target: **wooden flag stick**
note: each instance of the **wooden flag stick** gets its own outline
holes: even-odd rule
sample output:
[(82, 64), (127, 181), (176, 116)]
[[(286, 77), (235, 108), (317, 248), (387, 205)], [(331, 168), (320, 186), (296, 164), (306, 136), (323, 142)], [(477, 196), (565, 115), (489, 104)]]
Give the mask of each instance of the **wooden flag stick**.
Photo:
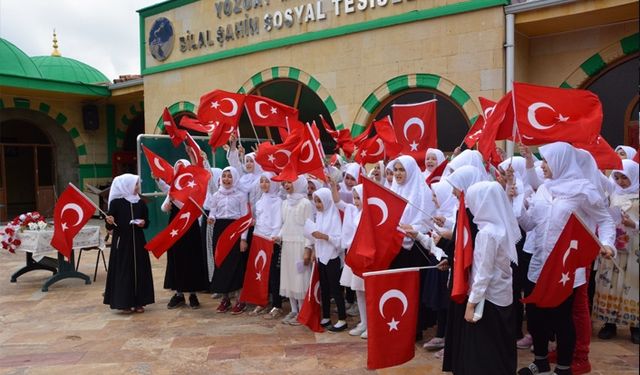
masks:
[(406, 272), (417, 271), (425, 269), (435, 269), (439, 266), (435, 265), (437, 266), (429, 266), (413, 267), (394, 269), (367, 272), (363, 273), (364, 278), (365, 277), (378, 275), (387, 274), (399, 273)]
[(198, 204), (193, 198), (194, 197), (189, 196), (189, 200), (191, 200), (194, 205), (198, 208), (205, 217), (209, 217), (208, 216), (204, 210), (203, 207)]
[[(247, 113), (247, 117), (248, 117), (257, 142), (259, 145), (260, 141), (258, 135), (250, 115), (249, 116), (249, 111), (247, 107), (246, 103), (244, 103), (244, 106)], [(238, 130), (239, 132), (239, 128), (238, 126)]]
[[(73, 188), (95, 207), (100, 213), (106, 217), (106, 216), (109, 216), (101, 209), (88, 197), (78, 188), (73, 184), (74, 183), (69, 182), (69, 185)], [(114, 221), (114, 226), (118, 227), (117, 226), (117, 225)]]

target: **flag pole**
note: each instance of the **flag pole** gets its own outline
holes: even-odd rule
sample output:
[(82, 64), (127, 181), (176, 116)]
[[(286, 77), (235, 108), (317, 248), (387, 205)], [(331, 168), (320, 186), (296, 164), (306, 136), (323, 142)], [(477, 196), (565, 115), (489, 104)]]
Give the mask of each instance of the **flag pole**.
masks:
[[(574, 212), (572, 212), (572, 215), (574, 215), (578, 221), (582, 224), (584, 228), (592, 238), (598, 245), (601, 248), (605, 247), (604, 246), (600, 241), (598, 237), (593, 233), (579, 216)], [(622, 270), (622, 268), (615, 262), (613, 258), (609, 259), (618, 270)]]
[[(245, 101), (244, 106), (245, 110), (247, 113), (247, 117), (248, 117), (257, 142), (259, 145), (260, 141), (258, 135), (250, 115)], [(239, 132), (239, 128), (238, 126), (238, 130)]]
[(202, 207), (194, 200), (192, 196), (189, 196), (189, 200), (191, 200), (194, 205), (200, 210), (202, 214), (206, 217), (208, 216)]
[(363, 273), (364, 277), (380, 275), (406, 272), (417, 271), (427, 269), (437, 269), (438, 265), (434, 266), (430, 266), (412, 267), (393, 269), (376, 271), (372, 271)]
[[(73, 184), (74, 183), (69, 182), (69, 186), (70, 186), (74, 189), (80, 194), (96, 208), (100, 213), (106, 217), (107, 216), (109, 216), (101, 209), (88, 197), (78, 188)], [(114, 224), (117, 228), (117, 225), (114, 221)]]

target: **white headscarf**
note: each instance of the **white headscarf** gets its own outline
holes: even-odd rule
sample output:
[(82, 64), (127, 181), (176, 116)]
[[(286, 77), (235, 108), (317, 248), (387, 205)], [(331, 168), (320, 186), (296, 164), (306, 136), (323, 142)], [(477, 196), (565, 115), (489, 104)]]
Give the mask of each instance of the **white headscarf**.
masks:
[(484, 181), (475, 184), (469, 188), (465, 197), (465, 203), (473, 215), (473, 222), (478, 226), (478, 230), (489, 234), (497, 240), (500, 250), (505, 251), (507, 256), (514, 264), (518, 264), (517, 253), (515, 245), (521, 238), (521, 232), (516, 218), (513, 212), (512, 207), (504, 190), (498, 182), (492, 182)]
[(637, 152), (633, 147), (622, 145), (620, 145), (615, 148), (616, 153), (619, 149), (620, 149), (624, 150), (627, 159), (632, 160), (636, 154)]
[[(631, 160), (626, 159), (622, 160), (623, 168), (622, 170), (613, 170), (609, 178), (615, 188), (615, 194), (638, 194), (639, 190), (639, 164)], [(631, 183), (629, 187), (623, 188), (615, 182), (614, 175), (615, 172), (625, 175), (629, 179)]]
[(113, 199), (123, 198), (129, 202), (135, 204), (140, 200), (140, 196), (136, 192), (136, 188), (139, 183), (139, 176), (127, 173), (115, 177), (111, 185), (109, 193), (108, 202), (109, 207)]
[(208, 190), (211, 194), (215, 193), (218, 189), (220, 184), (220, 180), (223, 170), (219, 168), (210, 168), (211, 174), (211, 178), (209, 179), (208, 186)]
[(445, 180), (454, 188), (466, 193), (467, 189), (471, 186), (475, 184), (484, 180), (482, 172), (475, 167), (470, 165), (465, 165), (458, 168), (450, 175)]
[(486, 171), (485, 166), (482, 155), (479, 151), (467, 149), (462, 152), (452, 160), (451, 160), (447, 166), (452, 172), (456, 170), (465, 165), (469, 165), (475, 167), (482, 173), (483, 179), (487, 181), (491, 181), (492, 179)]
[[(403, 184), (399, 184), (394, 178), (391, 188), (392, 191), (404, 198), (411, 203), (406, 206), (403, 214), (400, 220), (400, 224), (409, 224), (414, 226), (427, 221), (425, 215), (431, 215), (435, 208), (432, 198), (432, 194), (431, 190), (424, 180), (421, 170), (416, 161), (413, 157), (404, 154), (393, 161), (393, 165), (399, 163), (404, 167), (406, 174)], [(403, 247), (408, 248), (412, 246), (412, 241), (404, 241)]]
[(345, 176), (349, 175), (355, 179), (356, 183), (360, 183), (359, 177), (361, 173), (365, 174), (363, 169), (359, 164), (355, 163), (347, 163), (344, 168), (344, 172)]
[[(313, 193), (314, 198), (316, 197), (322, 202), (323, 210), (317, 212), (315, 221), (317, 230), (322, 233), (332, 238), (339, 240), (341, 237), (341, 231), (342, 223), (340, 217), (339, 211), (334, 202), (332, 196), (332, 192), (327, 188), (321, 188)], [(316, 254), (323, 264), (327, 264), (331, 258), (330, 255), (337, 249), (328, 241), (320, 240), (316, 240), (315, 243)]]
[(590, 204), (595, 204), (602, 200), (602, 194), (596, 185), (590, 180), (585, 177), (585, 171), (580, 163), (578, 159), (579, 154), (574, 147), (567, 143), (563, 142), (556, 142), (539, 147), (539, 152), (546, 161), (552, 175), (551, 179), (545, 180), (544, 185), (547, 190), (555, 197), (573, 197), (581, 194), (586, 196)]
[(376, 164), (379, 170), (379, 176), (380, 180), (376, 180), (375, 175), (374, 177), (375, 168), (373, 168), (369, 171), (368, 176), (368, 177), (372, 179), (376, 182), (380, 184), (383, 184), (385, 178), (384, 174), (385, 166), (383, 161), (378, 161)]
[(514, 169), (514, 173), (516, 177), (524, 180), (526, 173), (526, 158), (519, 156), (512, 156), (514, 157), (508, 158), (501, 162), (498, 166), (504, 171), (508, 169), (510, 165)]
[[(434, 154), (436, 157), (436, 169), (446, 158), (444, 154), (441, 150), (434, 148), (428, 148), (425, 154), (425, 168), (426, 166), (426, 160), (429, 154)], [(427, 172), (426, 168), (424, 172)], [(428, 171), (429, 173), (432, 171)]]
[(386, 172), (387, 170), (393, 173), (394, 171), (393, 165), (395, 161), (395, 159), (388, 162), (383, 170), (381, 170), (383, 181), (383, 186), (384, 186), (390, 189), (393, 183), (388, 183), (388, 182), (386, 178)]
[(450, 220), (455, 221), (455, 215), (457, 210), (458, 202), (456, 198), (453, 194), (453, 187), (448, 183), (444, 181), (434, 183), (430, 186), (435, 195), (439, 206), (436, 210), (436, 215), (442, 216)]
[(239, 173), (237, 169), (232, 166), (228, 166), (223, 169), (223, 173), (227, 171), (231, 172), (232, 178), (232, 186), (229, 188), (225, 188), (222, 183), (223, 182), (220, 182), (218, 190), (219, 193), (226, 195), (234, 193), (238, 190)]
[[(349, 249), (351, 245), (361, 217), (362, 209), (357, 208), (355, 205), (346, 205), (344, 212), (342, 225), (341, 242), (341, 247), (344, 249)], [(363, 184), (360, 184), (353, 187), (352, 193), (357, 194), (362, 201), (363, 188)]]
[(248, 158), (253, 161), (254, 165), (254, 169), (251, 173), (245, 170), (243, 175), (240, 178), (237, 185), (239, 189), (246, 193), (250, 193), (254, 188), (255, 190), (263, 171), (261, 166), (257, 163), (255, 158), (256, 154), (253, 152), (245, 155), (245, 164)]
[(293, 192), (291, 194), (287, 194), (286, 198), (289, 206), (294, 206), (302, 199), (306, 198), (307, 196), (308, 183), (307, 179), (304, 175), (300, 175), (296, 180), (292, 182), (292, 188)]
[(312, 183), (314, 186), (316, 191), (317, 190), (321, 188), (324, 187), (324, 183), (320, 180), (314, 177), (311, 177), (310, 174), (307, 178), (308, 183)]

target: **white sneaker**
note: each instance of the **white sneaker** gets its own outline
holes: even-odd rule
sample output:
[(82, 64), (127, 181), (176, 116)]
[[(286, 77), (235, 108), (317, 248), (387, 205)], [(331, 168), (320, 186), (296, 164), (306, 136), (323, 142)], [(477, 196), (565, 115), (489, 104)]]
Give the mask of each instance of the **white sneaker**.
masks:
[(289, 319), (287, 323), (290, 325), (294, 326), (298, 326), (302, 324), (297, 320), (298, 314), (299, 313), (293, 313), (292, 317)]
[(440, 350), (440, 349), (444, 348), (445, 343), (444, 338), (441, 338), (435, 337), (423, 344), (423, 348), (430, 351)]
[(361, 339), (368, 339), (368, 332), (366, 329), (360, 336)]
[(359, 311), (357, 303), (353, 303), (350, 307), (346, 309), (346, 314), (349, 316), (356, 317), (354, 316), (359, 316)]
[(360, 323), (354, 328), (352, 329), (347, 333), (351, 336), (361, 336), (366, 330), (366, 326), (361, 323)]
[(289, 322), (292, 318), (297, 317), (297, 314), (293, 312), (289, 312), (282, 320), (282, 324), (289, 324)]

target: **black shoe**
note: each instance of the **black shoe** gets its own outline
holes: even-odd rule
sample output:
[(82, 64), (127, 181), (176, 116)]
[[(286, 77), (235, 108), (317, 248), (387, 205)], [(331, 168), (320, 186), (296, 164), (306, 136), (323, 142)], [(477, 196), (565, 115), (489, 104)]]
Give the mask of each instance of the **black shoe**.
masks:
[(617, 333), (617, 329), (615, 324), (607, 323), (606, 322), (599, 332), (598, 335), (599, 338), (604, 340), (608, 340), (614, 337)]
[(189, 299), (189, 306), (193, 309), (198, 309), (200, 308), (200, 304), (196, 294), (190, 294)]
[(327, 328), (331, 326), (331, 322), (329, 319), (326, 323), (322, 323), (322, 321), (320, 324), (322, 327)]
[(345, 331), (348, 327), (348, 326), (345, 322), (345, 324), (339, 327), (337, 327), (334, 325), (328, 328), (328, 331), (333, 332), (340, 332)]
[(631, 329), (630, 327), (631, 335), (631, 339), (632, 343), (636, 344), (640, 344), (640, 328), (636, 327), (632, 327)]
[(185, 305), (185, 300), (184, 295), (177, 296), (179, 295), (175, 294), (176, 295), (172, 296), (167, 306), (168, 309), (174, 309), (182, 306)]

